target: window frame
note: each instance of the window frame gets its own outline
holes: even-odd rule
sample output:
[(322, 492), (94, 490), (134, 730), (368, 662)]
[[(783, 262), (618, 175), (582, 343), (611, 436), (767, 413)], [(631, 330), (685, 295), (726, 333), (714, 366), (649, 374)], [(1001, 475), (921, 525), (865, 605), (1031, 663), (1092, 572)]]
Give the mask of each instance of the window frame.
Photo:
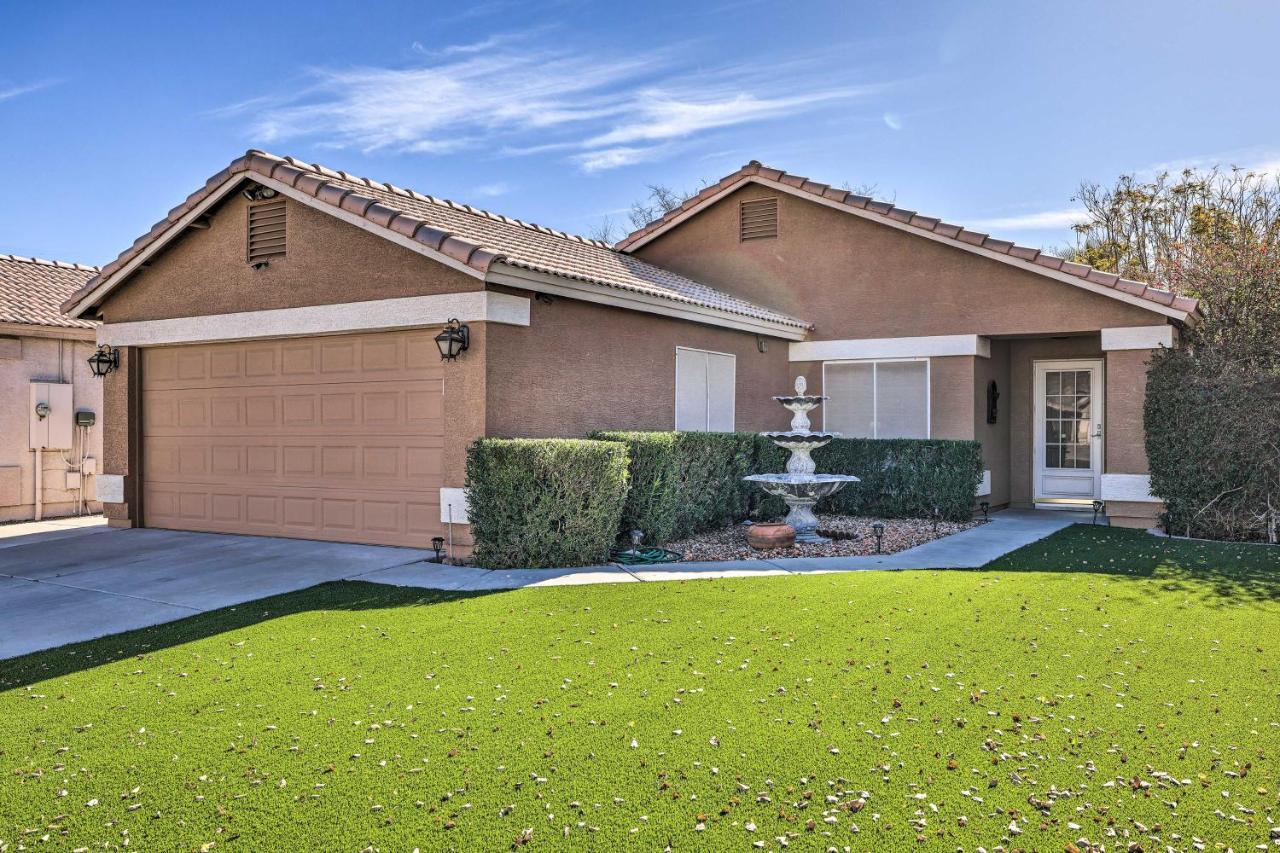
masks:
[(736, 398), (736, 354), (694, 347), (676, 345), (675, 349), (674, 362), (673, 415), (673, 430), (679, 432), (719, 432), (723, 430), (713, 430), (709, 428), (710, 414), (710, 386), (709, 381), (704, 388), (704, 426), (700, 429), (685, 429), (680, 425), (679, 416), (680, 382), (681, 378), (679, 353), (683, 351), (708, 355), (723, 356), (729, 358), (733, 367), (733, 378), (729, 389), (732, 402), (731, 406), (732, 420), (730, 431), (735, 431), (737, 423)]
[[(931, 357), (901, 357), (895, 358), (846, 359), (822, 361), (822, 383), (823, 393), (827, 394), (827, 365), (866, 364), (872, 365), (872, 415), (871, 422), (877, 434), (869, 437), (874, 440), (879, 440), (878, 403), (878, 372), (877, 365), (888, 363), (900, 363), (923, 362), (925, 366), (925, 434), (920, 440), (932, 439), (932, 384)], [(829, 431), (826, 406), (822, 407), (822, 431)]]

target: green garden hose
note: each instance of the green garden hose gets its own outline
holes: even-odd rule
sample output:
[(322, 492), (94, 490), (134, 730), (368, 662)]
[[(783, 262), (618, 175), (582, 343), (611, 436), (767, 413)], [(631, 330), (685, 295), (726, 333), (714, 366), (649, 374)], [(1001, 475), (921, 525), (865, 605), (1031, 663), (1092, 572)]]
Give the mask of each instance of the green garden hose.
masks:
[(683, 559), (679, 553), (656, 547), (634, 549), (630, 548), (624, 549), (615, 549), (611, 554), (613, 562), (623, 565), (647, 565), (665, 563), (678, 562)]

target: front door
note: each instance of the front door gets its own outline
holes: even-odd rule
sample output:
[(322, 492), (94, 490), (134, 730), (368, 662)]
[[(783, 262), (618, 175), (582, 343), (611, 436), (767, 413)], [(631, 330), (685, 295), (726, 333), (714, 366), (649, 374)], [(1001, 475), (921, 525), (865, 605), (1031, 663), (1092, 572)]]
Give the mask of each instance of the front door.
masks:
[(1103, 406), (1104, 395), (1102, 362), (1098, 360), (1072, 360), (1068, 361), (1041, 361), (1035, 363), (1035, 416), (1033, 488), (1036, 503), (1062, 508), (1087, 507), (1101, 495)]

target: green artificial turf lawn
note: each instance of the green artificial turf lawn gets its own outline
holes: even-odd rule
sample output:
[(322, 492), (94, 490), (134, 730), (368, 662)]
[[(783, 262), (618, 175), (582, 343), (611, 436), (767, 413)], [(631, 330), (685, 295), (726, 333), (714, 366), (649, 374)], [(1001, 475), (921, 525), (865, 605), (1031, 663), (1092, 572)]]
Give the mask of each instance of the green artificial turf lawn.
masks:
[(977, 571), (881, 572), (536, 589), (469, 597), (352, 583), (332, 584), (129, 634), (0, 663), (0, 850), (129, 847), (146, 850), (391, 850), (540, 848), (719, 849), (791, 848), (1061, 850), (1082, 837), (1117, 851), (1136, 841), (1144, 850), (1254, 848), (1280, 818), (1280, 549), (1157, 540), (1143, 533), (1077, 526)]

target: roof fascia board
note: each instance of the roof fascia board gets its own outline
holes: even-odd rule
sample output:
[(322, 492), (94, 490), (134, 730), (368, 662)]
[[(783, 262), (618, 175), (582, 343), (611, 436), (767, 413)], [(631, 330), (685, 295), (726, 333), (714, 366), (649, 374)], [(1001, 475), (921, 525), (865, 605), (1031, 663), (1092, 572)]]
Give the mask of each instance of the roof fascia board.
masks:
[(1032, 266), (1014, 257), (938, 235), (883, 216), (809, 193), (801, 189), (755, 175), (749, 175), (676, 216), (666, 223), (623, 249), (625, 253), (630, 253), (669, 231), (746, 184), (753, 183), (778, 191), (912, 235), (924, 238), (1023, 270), (1158, 313), (1191, 325), (1197, 322), (1189, 313), (1044, 267)]
[(962, 356), (991, 358), (990, 338), (974, 334), (868, 339), (815, 340), (789, 344), (789, 361), (794, 362)]
[(436, 327), (455, 319), (465, 322), (491, 322), (523, 326), (529, 326), (529, 299), (512, 295), (479, 290), (453, 293), (200, 316), (103, 324), (97, 331), (98, 342), (115, 346), (149, 346), (321, 335)]
[(701, 306), (676, 302), (672, 300), (599, 284), (583, 282), (516, 267), (499, 261), (492, 266), (486, 280), (491, 283), (646, 313), (662, 315), (702, 324), (722, 327), (790, 341), (802, 341), (808, 336), (804, 329)]
[(96, 330), (92, 328), (68, 327), (39, 324), (0, 322), (0, 336), (10, 336), (53, 339), (95, 341)]
[(254, 181), (311, 208), (324, 212), (358, 228), (367, 231), (479, 280), (483, 280), (483, 273), (442, 253), (391, 230), (377, 225), (355, 214), (319, 200), (284, 183), (252, 170), (234, 173), (220, 186), (145, 248), (142, 252), (81, 300), (69, 315), (76, 319), (91, 305), (98, 302), (164, 246), (176, 238), (195, 220), (201, 216), (243, 181), (249, 179)]

